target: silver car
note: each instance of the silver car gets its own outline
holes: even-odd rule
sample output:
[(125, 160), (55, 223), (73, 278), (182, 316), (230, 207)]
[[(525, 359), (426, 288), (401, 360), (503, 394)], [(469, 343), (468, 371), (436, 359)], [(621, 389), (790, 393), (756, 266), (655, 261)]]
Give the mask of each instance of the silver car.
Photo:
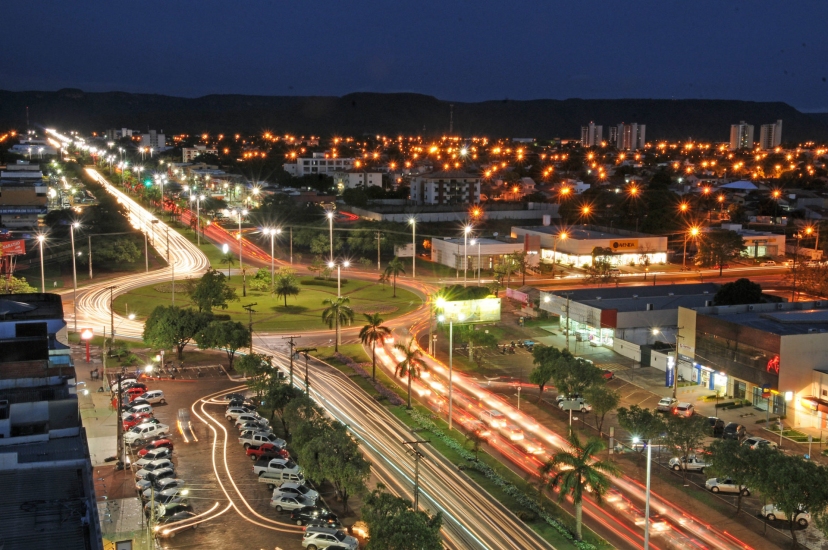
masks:
[[(762, 507), (760, 511), (761, 516), (765, 517), (770, 522), (777, 520), (788, 521), (788, 515), (774, 504), (769, 504)], [(811, 520), (811, 514), (800, 506), (798, 510), (796, 511), (794, 521), (802, 527), (807, 527)]]
[(669, 460), (669, 467), (676, 471), (680, 471), (684, 469), (691, 472), (698, 472), (703, 473), (704, 469), (710, 465), (695, 456), (682, 457), (681, 458), (675, 457)]
[(711, 478), (706, 481), (705, 486), (707, 489), (714, 493), (729, 493), (738, 494), (740, 491), (743, 496), (750, 496), (751, 492), (745, 485), (738, 485), (730, 478), (723, 477), (721, 478)]
[(656, 409), (661, 412), (672, 412), (676, 408), (678, 404), (678, 400), (676, 398), (668, 397), (663, 397), (658, 403)]

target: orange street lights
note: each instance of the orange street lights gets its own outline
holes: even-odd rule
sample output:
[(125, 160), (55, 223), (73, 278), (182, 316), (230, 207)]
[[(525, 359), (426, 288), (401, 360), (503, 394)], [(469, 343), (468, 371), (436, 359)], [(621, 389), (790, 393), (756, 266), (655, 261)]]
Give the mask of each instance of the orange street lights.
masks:
[(688, 229), (685, 235), (684, 245), (683, 262), (683, 270), (687, 269), (686, 268), (686, 262), (687, 244), (689, 237), (696, 238), (700, 233), (700, 228), (697, 226), (693, 226)]
[(689, 205), (687, 202), (683, 202), (679, 204), (679, 209), (682, 214), (686, 214), (689, 210)]
[(775, 206), (774, 209), (774, 223), (777, 223), (778, 203), (779, 198), (780, 200), (781, 194), (781, 190), (777, 189), (774, 189), (771, 194), (774, 201)]
[(552, 277), (554, 280), (554, 274), (555, 266), (557, 262), (557, 247), (559, 240), (565, 240), (569, 237), (566, 231), (561, 231), (556, 237), (555, 235), (555, 240), (553, 248), (553, 260)]

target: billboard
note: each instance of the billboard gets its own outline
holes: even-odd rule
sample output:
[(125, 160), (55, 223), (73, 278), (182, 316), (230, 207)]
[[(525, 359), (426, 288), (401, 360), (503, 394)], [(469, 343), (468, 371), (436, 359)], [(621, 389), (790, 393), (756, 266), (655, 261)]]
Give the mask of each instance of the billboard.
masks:
[(21, 255), (25, 254), (25, 241), (21, 239), (21, 240), (4, 241), (0, 242), (0, 256), (15, 255)]
[(483, 298), (485, 299), (454, 301), (446, 301), (442, 307), (442, 314), (447, 322), (460, 323), (491, 323), (500, 321), (501, 315), (501, 298)]

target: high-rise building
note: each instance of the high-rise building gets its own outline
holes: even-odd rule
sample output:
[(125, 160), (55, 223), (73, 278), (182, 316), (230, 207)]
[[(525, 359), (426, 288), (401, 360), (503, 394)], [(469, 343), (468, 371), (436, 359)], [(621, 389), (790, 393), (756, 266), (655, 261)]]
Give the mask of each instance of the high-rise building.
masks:
[(165, 148), (165, 135), (154, 130), (149, 130), (149, 134), (141, 134), (141, 143), (142, 147), (149, 147), (156, 151)]
[(748, 148), (753, 148), (754, 126), (748, 124), (744, 121), (740, 121), (740, 123), (731, 125), (730, 138), (730, 149), (733, 150)]
[(584, 147), (595, 147), (601, 145), (603, 132), (602, 131), (603, 127), (600, 125), (596, 125), (591, 121), (588, 126), (581, 126), (581, 145)]
[(615, 134), (615, 145), (618, 150), (632, 150), (643, 149), (645, 145), (645, 139), (646, 125), (634, 123), (628, 124), (622, 123), (617, 126)]
[(760, 147), (764, 150), (773, 149), (781, 144), (782, 124), (782, 119), (776, 121), (776, 123), (762, 125), (760, 128)]
[(617, 141), (618, 133), (618, 127), (614, 126), (610, 126), (609, 129), (608, 142), (613, 145), (616, 145)]

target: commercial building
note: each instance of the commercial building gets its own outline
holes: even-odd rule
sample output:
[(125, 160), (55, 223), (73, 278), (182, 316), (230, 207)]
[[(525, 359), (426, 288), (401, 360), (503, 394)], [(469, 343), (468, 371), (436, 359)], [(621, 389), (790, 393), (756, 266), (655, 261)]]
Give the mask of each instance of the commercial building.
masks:
[(615, 134), (615, 145), (618, 150), (635, 150), (644, 148), (646, 141), (646, 125), (634, 123), (629, 124), (622, 123), (617, 126)]
[(782, 128), (782, 119), (776, 121), (776, 123), (762, 125), (760, 128), (760, 145), (761, 149), (766, 150), (773, 149), (781, 144)]
[(218, 155), (218, 150), (214, 148), (209, 148), (203, 145), (197, 145), (190, 148), (182, 148), (182, 162), (186, 163), (191, 162), (200, 155), (205, 154), (209, 154)]
[(659, 236), (595, 226), (564, 228), (552, 225), (527, 227), (515, 226), (511, 228), (511, 238), (518, 238), (522, 236), (532, 236), (539, 237), (540, 247), (540, 260), (545, 263), (557, 263), (576, 266), (591, 265), (594, 260), (593, 253), (597, 247), (612, 252), (603, 256), (613, 265), (623, 265), (647, 263), (662, 263), (667, 261), (667, 236)]
[(56, 548), (67, 550), (102, 550), (102, 540), (88, 446), (78, 404), (78, 384), (71, 358), (60, 296), (51, 294), (17, 294), (0, 299), (0, 486), (4, 487), (0, 511), (4, 519), (0, 524), (0, 539), (5, 549)]
[(477, 238), (473, 239), (455, 238), (444, 239), (434, 238), (431, 242), (431, 261), (438, 263), (460, 270), (468, 269), (470, 273), (477, 271), (478, 267), (483, 270), (491, 270), (496, 266), (500, 264), (504, 256), (518, 252), (525, 251), (529, 254), (528, 261), (529, 265), (537, 265), (538, 257), (537, 250), (527, 250), (527, 243), (515, 240), (507, 241), (488, 238)]
[(19, 229), (24, 228), (32, 228), (37, 226), (39, 216), (46, 215), (48, 208), (48, 188), (44, 182), (42, 173), (38, 164), (31, 164), (26, 161), (18, 161), (18, 164), (11, 164), (0, 170), (0, 227)]
[(581, 126), (581, 143), (582, 147), (596, 147), (601, 145), (603, 133), (603, 127), (600, 125), (596, 125), (591, 121), (588, 126)]
[(382, 186), (382, 173), (357, 170), (351, 170), (349, 171), (338, 171), (331, 174), (334, 180), (335, 187), (340, 190), (357, 188), (358, 187)]
[(155, 151), (162, 150), (166, 147), (165, 135), (163, 133), (159, 133), (155, 130), (149, 130), (149, 134), (141, 134), (141, 147), (148, 147)]
[(336, 172), (349, 171), (354, 167), (355, 158), (336, 158), (329, 152), (314, 152), (310, 158), (297, 158), (295, 162), (291, 163), (285, 163), (283, 166), (284, 170), (293, 176), (298, 177), (314, 174), (319, 174), (332, 175)]
[(828, 357), (828, 301), (780, 303), (709, 307), (695, 310), (680, 308), (678, 320), (678, 374), (722, 396), (749, 400), (754, 408), (765, 411), (765, 415), (786, 415), (785, 426), (828, 428), (828, 392)]
[(446, 170), (419, 175), (412, 178), (410, 189), (410, 197), (413, 202), (419, 205), (439, 205), (476, 204), (480, 202), (480, 195), (481, 181), (479, 176), (461, 171), (450, 171)]
[(754, 126), (748, 124), (744, 121), (740, 121), (740, 123), (731, 125), (730, 134), (730, 149), (735, 150), (747, 148), (749, 149), (753, 148), (754, 130)]
[(655, 340), (676, 342), (676, 329), (679, 325), (678, 312), (680, 307), (695, 308), (711, 305), (713, 297), (718, 289), (718, 285), (706, 283), (702, 284), (666, 285), (629, 288), (590, 288), (545, 292), (541, 292), (539, 308), (554, 317), (560, 317), (561, 328), (568, 329), (573, 341), (614, 348), (616, 339), (638, 345), (652, 344)]
[(768, 256), (776, 256), (785, 254), (785, 235), (768, 232), (745, 229), (741, 224), (732, 224), (724, 223), (720, 226), (722, 230), (731, 230), (736, 232), (743, 238), (743, 243), (747, 248), (742, 254), (744, 257), (757, 258)]

